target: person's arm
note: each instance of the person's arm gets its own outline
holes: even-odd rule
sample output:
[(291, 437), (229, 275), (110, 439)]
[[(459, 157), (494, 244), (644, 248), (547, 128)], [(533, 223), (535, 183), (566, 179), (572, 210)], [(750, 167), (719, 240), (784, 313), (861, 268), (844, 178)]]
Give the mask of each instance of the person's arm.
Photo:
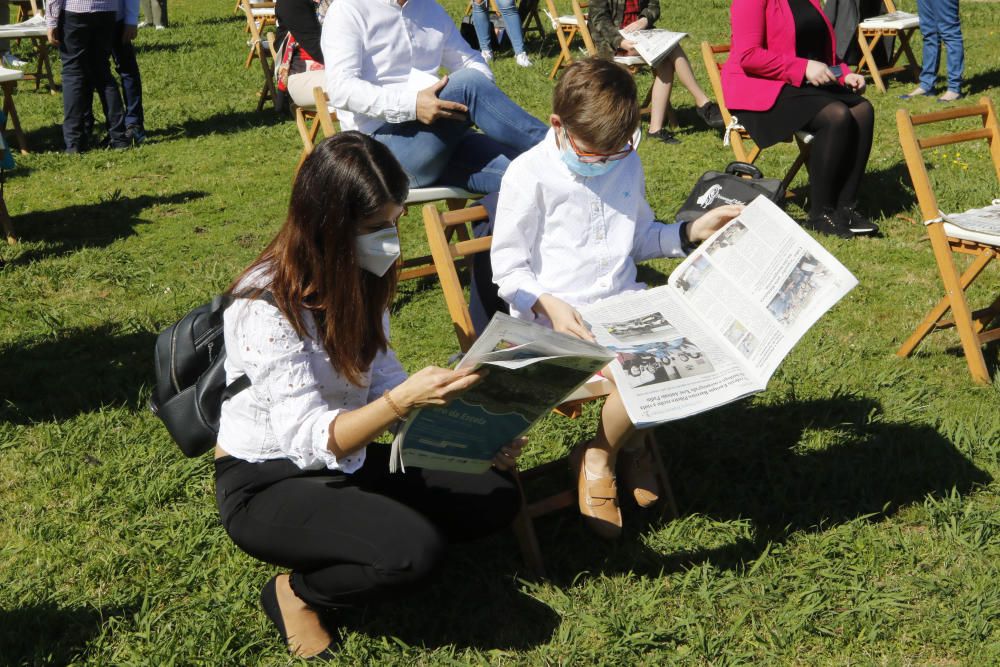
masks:
[(620, 48), (623, 39), (619, 32), (619, 28), (614, 23), (614, 18), (611, 13), (609, 0), (593, 0), (587, 8), (589, 29), (599, 51), (608, 51), (613, 52)]
[(494, 281), (497, 285), (500, 297), (523, 313), (532, 312), (533, 305), (545, 291), (531, 266), (531, 254), (536, 251), (544, 220), (544, 211), (541, 204), (535, 197), (535, 177), (524, 172), (515, 161), (507, 170), (503, 177), (496, 212), (490, 254)]
[(326, 90), (333, 107), (382, 119), (391, 123), (401, 123), (417, 119), (417, 91), (384, 88), (361, 78), (362, 61), (367, 35), (363, 34), (363, 22), (346, 3), (333, 2), (325, 18), (321, 35), (321, 43), (326, 75)]
[(312, 59), (320, 63), (325, 63), (321, 43), (322, 27), (316, 16), (316, 4), (310, 0), (280, 0), (276, 5), (276, 18), (283, 31), (290, 32), (294, 38)]
[(730, 58), (734, 58), (746, 73), (756, 76), (785, 82), (794, 86), (802, 86), (805, 80), (807, 66), (810, 61), (804, 58), (790, 57), (767, 48), (767, 38), (765, 0), (733, 0), (730, 11), (732, 40)]
[(48, 31), (48, 41), (53, 44), (58, 44), (60, 40), (59, 29), (58, 27), (61, 14), (65, 6), (65, 0), (46, 0), (45, 9), (46, 26)]
[(641, 200), (636, 217), (635, 233), (633, 243), (632, 258), (637, 262), (660, 257), (684, 257), (687, 253), (684, 249), (684, 240), (680, 235), (682, 224), (665, 224), (655, 219), (655, 215), (648, 203), (645, 194), (645, 182), (644, 177), (640, 171), (638, 179)]
[(660, 17), (660, 4), (659, 0), (648, 0), (647, 6), (640, 11), (640, 17), (646, 19), (647, 23), (644, 27), (644, 29), (648, 29), (653, 28), (655, 23)]

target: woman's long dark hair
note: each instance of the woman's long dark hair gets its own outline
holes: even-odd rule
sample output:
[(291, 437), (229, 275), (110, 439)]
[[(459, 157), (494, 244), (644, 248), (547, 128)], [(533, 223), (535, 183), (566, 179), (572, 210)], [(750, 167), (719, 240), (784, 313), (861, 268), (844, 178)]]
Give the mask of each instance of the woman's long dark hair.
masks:
[(409, 178), (387, 147), (359, 132), (342, 132), (318, 144), (302, 165), (294, 182), (286, 221), (269, 245), (229, 288), (232, 293), (250, 273), (261, 268), (271, 281), (266, 287), (240, 291), (239, 296), (257, 296), (266, 289), (272, 293), (275, 304), (302, 338), (308, 335), (302, 311), (309, 310), (315, 317), (319, 338), (336, 371), (357, 385), (379, 351), (388, 346), (381, 320), (395, 293), (398, 275), (394, 267), (381, 278), (359, 267), (356, 246), (360, 223), (388, 204), (403, 204), (408, 194)]

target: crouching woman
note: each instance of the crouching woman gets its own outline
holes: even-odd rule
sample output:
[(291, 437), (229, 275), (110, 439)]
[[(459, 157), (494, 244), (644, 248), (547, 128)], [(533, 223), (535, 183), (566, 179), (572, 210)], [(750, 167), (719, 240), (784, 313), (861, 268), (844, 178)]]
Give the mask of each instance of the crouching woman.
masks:
[(445, 403), (480, 380), (476, 373), (427, 367), (408, 377), (389, 345), (387, 311), (395, 292), (399, 244), (395, 226), (404, 209), (409, 179), (389, 150), (375, 140), (356, 132), (343, 132), (317, 146), (296, 176), (286, 222), (269, 245), (229, 288), (236, 299), (224, 314), (227, 383), (246, 374), (252, 385), (223, 404), (215, 463), (217, 504), (227, 533), (240, 548), (257, 559), (291, 570), (266, 582), (260, 604), (294, 654), (303, 657), (331, 657), (331, 634), (318, 612), (396, 594), (429, 575), (447, 542), (475, 539), (508, 526), (518, 510), (521, 497), (509, 472), (519, 451), (518, 443), (502, 450), (490, 471), (476, 475), (408, 468), (405, 473), (388, 473), (388, 445), (370, 444), (416, 408)]

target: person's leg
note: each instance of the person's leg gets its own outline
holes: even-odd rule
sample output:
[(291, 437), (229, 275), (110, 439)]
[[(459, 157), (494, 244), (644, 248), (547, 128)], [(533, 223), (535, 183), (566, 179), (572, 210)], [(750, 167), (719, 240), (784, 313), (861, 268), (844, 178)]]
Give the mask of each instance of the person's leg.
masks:
[(112, 54), (117, 72), (121, 81), (121, 88), (125, 106), (124, 122), (127, 130), (133, 131), (137, 130), (144, 138), (144, 116), (141, 77), (133, 43), (120, 39), (124, 29), (124, 22), (118, 21), (116, 28), (116, 33), (113, 45)]
[(152, 0), (140, 0), (141, 24), (146, 25), (153, 23), (153, 19)]
[(91, 28), (85, 48), (83, 59), (86, 77), (90, 84), (98, 94), (104, 111), (111, 147), (122, 148), (130, 146), (125, 134), (124, 112), (121, 93), (110, 69), (110, 61), (113, 41), (116, 37), (116, 21), (114, 12), (96, 12), (85, 15)]
[(940, 56), (940, 35), (937, 23), (937, 6), (942, 0), (918, 0), (918, 14), (920, 21), (920, 30), (923, 42), (922, 53), (922, 68), (919, 80), (919, 88), (911, 93), (911, 95), (932, 92), (936, 82)]
[(677, 78), (684, 87), (691, 93), (694, 98), (696, 106), (701, 107), (710, 102), (710, 100), (698, 83), (695, 77), (690, 63), (681, 47), (677, 45), (667, 58), (673, 60), (675, 73)]
[(543, 139), (548, 129), (546, 125), (528, 113), (514, 102), (483, 74), (471, 69), (463, 69), (449, 75), (448, 84), (440, 91), (439, 98), (461, 103), (468, 107), (470, 120), (485, 134), (499, 142), (515, 148), (519, 153), (531, 148)]
[(287, 88), (288, 93), (295, 105), (305, 108), (312, 108), (315, 104), (314, 87), (325, 87), (325, 70), (310, 70), (288, 76)]
[(168, 25), (168, 11), (167, 6), (168, 0), (154, 0), (153, 5), (154, 22), (157, 27), (166, 28)]
[(492, 55), (490, 40), (492, 25), (489, 18), (489, 9), (488, 4), (489, 0), (473, 0), (472, 5), (473, 9), (472, 18), (473, 25), (475, 29), (481, 52), (485, 55), (488, 54)]
[(947, 91), (954, 94), (944, 99), (956, 98), (961, 91), (961, 87), (964, 70), (964, 42), (961, 28), (959, 12), (959, 0), (936, 0), (938, 4), (937, 11), (938, 29), (941, 41), (944, 45), (946, 50)]
[(841, 102), (833, 101), (820, 110), (805, 127), (814, 137), (810, 145), (809, 166), (810, 188), (810, 218), (816, 218), (835, 209), (849, 167), (846, 166), (848, 157), (854, 157), (853, 147), (858, 145), (857, 126), (849, 108)]
[(386, 123), (372, 132), (372, 137), (387, 146), (400, 163), (410, 178), (410, 188), (426, 187), (440, 182), (456, 148), (468, 131), (469, 123), (446, 120), (440, 120), (431, 125), (426, 125), (417, 121), (402, 123)]
[(650, 116), (648, 130), (650, 134), (658, 134), (665, 126), (667, 108), (671, 94), (674, 75), (674, 58), (669, 56), (661, 60), (655, 69), (655, 77), (652, 86), (650, 105)]
[(848, 208), (852, 209), (856, 206), (858, 193), (872, 147), (874, 124), (875, 119), (873, 106), (867, 99), (849, 109), (855, 128), (855, 142), (853, 146), (853, 156), (850, 145), (846, 156), (848, 160), (845, 166), (847, 167), (837, 199), (837, 208)]
[(510, 162), (522, 152), (499, 142), (481, 133), (469, 130), (457, 144), (439, 178), (441, 184), (463, 188), (470, 191), (485, 194), (499, 191), (503, 176)]
[(521, 54), (525, 52), (523, 33), (521, 27), (520, 16), (514, 0), (497, 0), (497, 6), (503, 19), (505, 28), (515, 54)]
[(78, 152), (87, 149), (84, 128), (85, 113), (90, 109), (92, 91), (88, 84), (84, 60), (86, 47), (89, 40), (89, 27), (85, 19), (87, 15), (69, 12), (63, 12), (60, 17), (61, 40), (58, 47), (62, 66), (62, 88), (64, 115), (62, 127), (66, 152)]

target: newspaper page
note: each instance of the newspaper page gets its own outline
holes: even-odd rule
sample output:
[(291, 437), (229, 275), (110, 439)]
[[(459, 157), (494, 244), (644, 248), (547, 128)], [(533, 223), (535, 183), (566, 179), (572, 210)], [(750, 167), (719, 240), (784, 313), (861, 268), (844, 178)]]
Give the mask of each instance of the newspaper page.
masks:
[(646, 29), (627, 32), (623, 30), (619, 31), (623, 39), (633, 42), (635, 50), (649, 65), (654, 66), (672, 51), (688, 33), (674, 32), (662, 29)]
[(631, 419), (639, 428), (692, 415), (732, 401), (762, 389), (746, 371), (744, 362), (724, 346), (718, 336), (706, 327), (672, 287), (663, 287), (616, 296), (579, 309), (598, 341), (618, 355), (610, 367)]
[(965, 230), (997, 237), (1000, 241), (1000, 199), (996, 199), (987, 207), (976, 209), (970, 209), (960, 214), (947, 214), (943, 216), (943, 220)]
[(710, 237), (671, 274), (668, 282), (711, 329), (722, 336), (725, 345), (749, 364), (748, 370), (763, 388), (781, 361), (811, 326), (858, 283), (856, 279), (836, 258), (805, 232), (774, 203), (759, 195), (740, 215)]
[(532, 425), (611, 361), (615, 355), (599, 345), (578, 339), (529, 322), (498, 313), (457, 367), (484, 367), (488, 369), (484, 379), (447, 405), (424, 408), (414, 411), (394, 439), (389, 469), (394, 472), (400, 464), (435, 469), (474, 473), (485, 471), (500, 448), (526, 432)]

